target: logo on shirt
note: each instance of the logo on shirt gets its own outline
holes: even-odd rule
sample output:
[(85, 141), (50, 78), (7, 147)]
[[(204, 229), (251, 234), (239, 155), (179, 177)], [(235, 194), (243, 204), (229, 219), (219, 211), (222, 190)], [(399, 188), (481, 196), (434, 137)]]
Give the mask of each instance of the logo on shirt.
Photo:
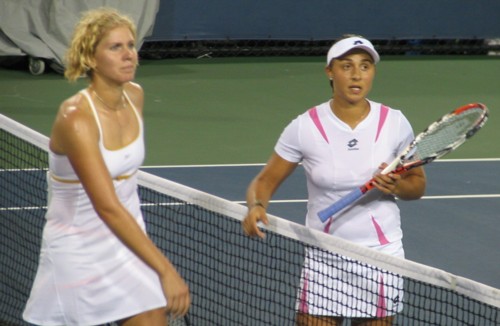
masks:
[(355, 139), (350, 140), (347, 144), (348, 148), (348, 150), (359, 150), (358, 146), (357, 148), (358, 142), (358, 140), (354, 138)]
[(400, 297), (398, 296), (397, 296), (393, 298), (392, 297), (393, 309), (397, 310), (399, 306), (401, 303)]

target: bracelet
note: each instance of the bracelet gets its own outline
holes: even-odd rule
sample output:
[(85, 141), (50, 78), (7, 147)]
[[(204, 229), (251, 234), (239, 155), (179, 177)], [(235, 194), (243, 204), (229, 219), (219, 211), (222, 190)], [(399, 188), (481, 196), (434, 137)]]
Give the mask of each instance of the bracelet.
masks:
[(255, 208), (253, 207), (259, 206), (265, 209), (266, 209), (266, 208), (261, 201), (258, 200), (256, 201), (251, 205), (250, 204), (250, 208)]

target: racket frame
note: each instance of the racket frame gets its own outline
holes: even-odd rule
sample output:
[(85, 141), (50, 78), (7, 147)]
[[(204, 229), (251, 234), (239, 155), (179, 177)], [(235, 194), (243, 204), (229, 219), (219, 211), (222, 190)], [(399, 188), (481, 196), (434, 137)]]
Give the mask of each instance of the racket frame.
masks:
[[(489, 115), (487, 107), (481, 103), (471, 103), (458, 108), (442, 117), (431, 124), (414, 139), (399, 155), (380, 172), (382, 174), (401, 174), (417, 167), (422, 166), (444, 156), (457, 148), (483, 127), (487, 120)], [(422, 139), (426, 137), (444, 123), (455, 116), (464, 113), (462, 112), (475, 108), (479, 108), (483, 110), (481, 114), (473, 126), (461, 137), (446, 147), (422, 159), (412, 160), (414, 150), (418, 145)], [(355, 189), (325, 209), (320, 211), (317, 215), (324, 224), (329, 218), (353, 203), (374, 187), (374, 178), (373, 178), (360, 187)]]

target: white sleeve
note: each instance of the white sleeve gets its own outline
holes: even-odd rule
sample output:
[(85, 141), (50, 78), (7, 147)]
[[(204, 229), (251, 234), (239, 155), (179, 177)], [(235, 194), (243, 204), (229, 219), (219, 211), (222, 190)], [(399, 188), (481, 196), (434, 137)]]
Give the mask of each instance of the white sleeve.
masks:
[(276, 144), (274, 149), (277, 154), (284, 159), (290, 162), (298, 163), (302, 160), (303, 156), (300, 147), (299, 135), (300, 127), (300, 115), (290, 123), (283, 131), (281, 135)]
[(415, 136), (411, 125), (407, 118), (406, 118), (402, 112), (400, 112), (401, 115), (399, 127), (400, 127), (399, 132), (400, 138), (399, 136), (400, 141), (397, 152), (400, 153), (412, 142)]

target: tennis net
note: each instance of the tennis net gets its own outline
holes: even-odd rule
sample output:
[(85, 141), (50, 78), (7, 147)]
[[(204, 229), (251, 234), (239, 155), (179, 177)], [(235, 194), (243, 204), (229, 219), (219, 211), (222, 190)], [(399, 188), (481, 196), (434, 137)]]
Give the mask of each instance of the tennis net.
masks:
[[(223, 199), (140, 171), (140, 197), (149, 235), (178, 268), (190, 286), (193, 301), (189, 316), (190, 325), (294, 325), (297, 309), (304, 309), (305, 303), (310, 312), (332, 309), (346, 313), (368, 314), (374, 311), (380, 316), (395, 314), (394, 325), (500, 325), (500, 290), (431, 267), (385, 255), (315, 231), (271, 215), (264, 240), (246, 237), (241, 230), (241, 219), (246, 211), (246, 207)], [(48, 138), (4, 116), (0, 115), (0, 138), (2, 149), (0, 153), (0, 183), (2, 187), (0, 198), (0, 325), (25, 325), (21, 317), (36, 271), (47, 199), (46, 184)], [(385, 296), (392, 295), (397, 302), (357, 303), (336, 301), (336, 295), (319, 293), (312, 301), (304, 302), (298, 300), (306, 282), (306, 272), (315, 273), (329, 284), (334, 284), (338, 275), (347, 275), (346, 283), (351, 282), (349, 276), (360, 271), (377, 279), (385, 279)], [(334, 290), (366, 298), (379, 290), (370, 288), (371, 281), (359, 282), (354, 281)], [(309, 292), (315, 289), (315, 279), (307, 277)]]

